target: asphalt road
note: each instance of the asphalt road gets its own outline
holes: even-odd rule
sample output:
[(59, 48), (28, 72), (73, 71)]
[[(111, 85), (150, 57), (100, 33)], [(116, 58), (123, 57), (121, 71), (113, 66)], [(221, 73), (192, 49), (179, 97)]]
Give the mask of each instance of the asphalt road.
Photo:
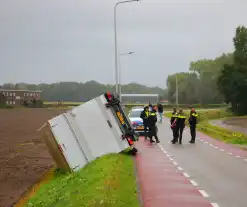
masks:
[(163, 147), (178, 164), (179, 167), (190, 176), (189, 179), (193, 181), (198, 188), (205, 191), (207, 195), (206, 196), (209, 201), (213, 203), (217, 203), (220, 207), (247, 207), (247, 151), (245, 158), (233, 156), (228, 152), (220, 147), (215, 146), (213, 140), (207, 142), (202, 140), (197, 140), (195, 145), (189, 144), (190, 136), (187, 129), (185, 132), (183, 138), (183, 144), (181, 145), (177, 144), (173, 145), (169, 142), (172, 138), (172, 133), (168, 123), (169, 120), (165, 118), (162, 124), (158, 124), (159, 130), (158, 134)]

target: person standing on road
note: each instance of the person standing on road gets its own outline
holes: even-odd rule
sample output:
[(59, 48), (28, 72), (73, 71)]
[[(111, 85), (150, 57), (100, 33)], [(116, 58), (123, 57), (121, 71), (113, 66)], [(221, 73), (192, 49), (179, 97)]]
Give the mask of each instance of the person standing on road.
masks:
[(151, 113), (150, 114), (148, 118), (148, 123), (149, 133), (150, 143), (153, 143), (154, 142), (152, 138), (153, 136), (155, 139), (157, 144), (158, 143), (160, 142), (158, 138), (157, 133), (158, 132), (156, 124), (157, 120), (156, 110), (153, 108)]
[(182, 144), (182, 139), (183, 131), (185, 127), (185, 123), (186, 117), (184, 113), (182, 108), (181, 107), (177, 116), (176, 123), (176, 128), (175, 126), (176, 134), (179, 135), (175, 137), (177, 138), (171, 143), (175, 144), (178, 140), (179, 137), (179, 144)]
[(149, 111), (151, 112), (153, 109), (153, 107), (150, 101), (149, 104)]
[(188, 119), (190, 127), (191, 138), (190, 142), (191, 144), (195, 143), (196, 135), (196, 129), (197, 119), (198, 115), (194, 108), (192, 108), (190, 114), (189, 121)]
[(146, 140), (148, 136), (148, 118), (150, 114), (149, 107), (147, 106), (145, 106), (143, 111), (141, 113), (140, 117), (143, 121), (144, 128), (145, 138)]
[(174, 108), (173, 109), (172, 115), (170, 121), (171, 127), (173, 134), (173, 140), (171, 140), (171, 142), (175, 142), (178, 138), (178, 134), (176, 128), (176, 123), (177, 119), (176, 121), (178, 115), (177, 110), (178, 109)]
[(158, 108), (158, 111), (160, 119), (160, 121), (158, 122), (162, 123), (163, 117), (163, 105), (160, 103), (157, 104)]

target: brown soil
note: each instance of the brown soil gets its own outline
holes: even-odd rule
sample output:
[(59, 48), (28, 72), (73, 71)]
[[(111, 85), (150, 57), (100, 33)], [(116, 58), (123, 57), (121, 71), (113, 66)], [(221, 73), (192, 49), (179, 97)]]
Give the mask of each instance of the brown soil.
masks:
[(247, 118), (231, 118), (233, 119), (229, 119), (223, 122), (229, 125), (239, 126), (245, 128), (247, 128)]
[(61, 110), (37, 109), (7, 109), (5, 110), (0, 110), (0, 207), (9, 207), (16, 203), (26, 191), (40, 179), (53, 165), (53, 161), (44, 144), (41, 137), (37, 131), (37, 129), (49, 119), (61, 113)]

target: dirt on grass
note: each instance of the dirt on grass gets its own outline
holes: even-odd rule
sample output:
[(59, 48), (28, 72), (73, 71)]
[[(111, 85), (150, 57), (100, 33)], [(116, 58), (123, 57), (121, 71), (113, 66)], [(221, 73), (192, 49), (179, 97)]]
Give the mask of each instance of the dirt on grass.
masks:
[(35, 184), (54, 164), (40, 135), (37, 131), (47, 120), (63, 112), (62, 110), (42, 109), (7, 109), (3, 110), (0, 110), (0, 207), (11, 207), (21, 198), (23, 194)]

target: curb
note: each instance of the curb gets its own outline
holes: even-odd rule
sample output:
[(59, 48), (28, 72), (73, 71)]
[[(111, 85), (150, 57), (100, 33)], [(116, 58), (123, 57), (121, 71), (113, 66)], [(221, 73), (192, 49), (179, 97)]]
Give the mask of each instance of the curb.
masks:
[[(140, 184), (139, 179), (137, 165), (136, 161), (136, 157), (135, 157), (133, 157), (134, 165), (134, 173), (136, 177), (136, 187), (138, 199), (141, 207), (143, 207), (143, 201), (142, 197)], [(137, 154), (136, 156), (138, 155), (138, 151)]]

